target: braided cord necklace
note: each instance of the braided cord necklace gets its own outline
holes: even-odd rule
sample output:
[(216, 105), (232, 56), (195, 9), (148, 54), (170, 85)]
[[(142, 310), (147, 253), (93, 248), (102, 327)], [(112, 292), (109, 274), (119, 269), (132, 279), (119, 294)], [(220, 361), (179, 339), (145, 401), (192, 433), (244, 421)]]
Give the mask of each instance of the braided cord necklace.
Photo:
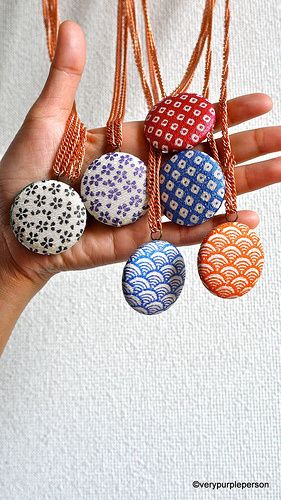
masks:
[(125, 114), (127, 86), (128, 20), (125, 14), (125, 5), (123, 0), (118, 0), (116, 47), (115, 72), (113, 93), (111, 109), (107, 123), (106, 135), (109, 152), (92, 162), (88, 167), (82, 179), (81, 186), (81, 195), (89, 214), (102, 224), (118, 227), (127, 225), (134, 222), (144, 215), (147, 210), (146, 166), (142, 160), (131, 154), (122, 151), (123, 135), (122, 126)]
[[(159, 172), (172, 172), (171, 168), (168, 164), (161, 166), (162, 156), (169, 151), (166, 135), (163, 142), (158, 140), (170, 120), (161, 116), (168, 106), (166, 115), (175, 115), (174, 122), (185, 120), (181, 130), (185, 130), (187, 120), (192, 120), (195, 111), (207, 108), (211, 116), (206, 115), (209, 123), (207, 127), (201, 127), (200, 137), (192, 137), (192, 130), (189, 135), (189, 140), (197, 142), (206, 138), (214, 123), (214, 109), (207, 100), (210, 76), (211, 62), (211, 38), (213, 9), (215, 2), (210, 0), (206, 1), (200, 33), (183, 78), (173, 93), (167, 98), (165, 92), (148, 13), (147, 0), (142, 1), (146, 38), (147, 55), (151, 88), (145, 73), (141, 45), (136, 22), (135, 6), (133, 0), (125, 0), (128, 20), (136, 64), (149, 111), (145, 124), (145, 134), (149, 142), (148, 173), (148, 183), (149, 211), (148, 220), (152, 241), (141, 246), (130, 258), (125, 266), (123, 274), (123, 292), (126, 300), (136, 311), (146, 314), (157, 314), (169, 308), (178, 298), (183, 288), (185, 277), (185, 267), (183, 257), (177, 248), (169, 242), (161, 240), (162, 236), (162, 221), (161, 192), (159, 184)], [(203, 97), (197, 95), (185, 93), (192, 80), (206, 44), (207, 44), (203, 92)], [(150, 135), (156, 122), (158, 128), (155, 132), (154, 140)], [(216, 163), (216, 169), (220, 171), (221, 179), (223, 176), (220, 167)], [(210, 156), (202, 154), (205, 161), (210, 160)], [(178, 149), (175, 137), (172, 148)], [(177, 158), (174, 154), (172, 162), (177, 162)], [(170, 126), (173, 131), (174, 123), (170, 122)], [(160, 173), (160, 182), (164, 176)]]
[[(209, 291), (222, 298), (234, 298), (243, 296), (254, 287), (261, 275), (264, 263), (264, 251), (260, 240), (256, 232), (238, 221), (237, 202), (237, 194), (235, 180), (235, 159), (232, 152), (228, 128), (227, 89), (227, 83), (229, 71), (229, 40), (230, 18), (230, 0), (225, 0), (223, 58), (219, 106), (221, 119), (222, 139), (222, 147), (221, 164), (224, 174), (226, 187), (225, 198), (226, 223), (222, 224), (215, 228), (211, 232), (202, 242), (198, 255), (198, 272), (203, 283)], [(219, 156), (215, 141), (213, 141), (213, 149), (217, 159)]]
[[(83, 201), (77, 192), (68, 184), (58, 179), (62, 176), (72, 182), (79, 178), (85, 154), (87, 138), (87, 131), (85, 126), (81, 121), (77, 113), (75, 101), (66, 124), (62, 139), (52, 164), (52, 172), (56, 176), (56, 180), (37, 180), (26, 186), (17, 194), (11, 206), (10, 215), (11, 226), (15, 236), (21, 244), (31, 251), (44, 255), (59, 254), (71, 248), (82, 237), (86, 224), (86, 211)], [(51, 64), (54, 58), (60, 21), (59, 17), (58, 0), (43, 0), (42, 4), (48, 51)]]
[[(181, 204), (180, 213), (183, 217), (189, 213), (187, 205), (194, 204), (194, 194), (198, 188), (200, 200), (205, 197), (210, 201), (210, 192), (203, 191), (208, 186), (213, 193), (216, 187), (215, 197), (211, 197), (212, 209), (208, 206), (205, 220), (213, 216), (220, 207), (225, 193), (226, 221), (237, 220), (237, 198), (234, 171), (235, 163), (231, 148), (228, 130), (227, 97), (230, 10), (228, 0), (225, 4), (223, 59), (222, 79), (219, 103), (222, 128), (222, 160), (220, 157), (211, 127), (206, 135), (214, 159), (193, 149), (181, 151), (161, 166), (161, 157), (163, 152), (168, 152), (167, 143), (155, 140), (155, 134), (161, 136), (161, 129), (154, 132), (154, 140), (145, 132), (150, 143), (148, 181), (150, 200), (149, 222), (152, 240), (157, 233), (158, 238), (162, 238), (162, 214), (160, 202), (160, 193), (165, 215), (178, 224), (193, 225), (204, 222), (193, 211), (188, 224), (179, 217), (178, 200), (172, 199), (166, 191), (161, 190), (161, 181), (170, 192), (174, 186), (174, 179), (180, 179), (175, 188), (174, 193), (179, 199), (186, 195), (186, 204)], [(198, 259), (199, 274), (205, 286), (218, 296), (227, 298), (241, 296), (253, 287), (261, 273), (263, 262), (263, 251), (258, 237), (249, 227), (235, 222), (228, 222), (213, 231), (210, 237), (212, 241), (222, 231), (232, 234), (222, 259), (218, 248), (213, 247), (209, 258), (218, 260), (215, 267), (211, 266), (209, 261), (205, 262), (206, 249), (211, 250), (208, 236), (200, 247)], [(141, 260), (149, 257), (155, 269), (153, 254), (144, 252), (144, 246), (133, 254), (127, 263), (123, 275), (123, 289), (126, 300), (137, 311), (147, 314), (154, 314), (166, 309), (177, 299), (183, 285), (182, 262), (180, 269), (172, 273), (172, 281), (176, 278), (179, 287), (172, 291), (171, 281), (165, 284), (169, 301), (165, 303), (165, 297), (155, 293), (155, 286), (147, 280), (146, 269), (141, 267)], [(207, 2), (205, 8), (199, 39), (189, 65), (191, 72), (187, 71), (183, 80), (171, 96), (177, 95), (178, 91), (186, 90), (193, 77), (205, 44), (207, 40), (203, 97), (207, 99), (209, 94), (212, 52), (212, 27), (215, 2)], [(133, 0), (127, 0), (127, 13), (130, 18), (129, 22), (135, 54), (136, 64), (139, 71), (148, 105), (151, 108), (151, 99), (146, 90), (147, 87), (143, 67), (139, 59), (141, 54), (133, 8)], [(149, 19), (146, 0), (142, 2), (144, 12), (148, 58), (151, 82), (155, 82), (160, 71)], [(144, 297), (143, 301), (137, 287), (132, 287), (132, 281), (138, 277), (131, 273), (136, 263), (147, 282), (147, 290), (141, 292)], [(217, 284), (217, 265), (228, 260), (230, 270), (224, 268)], [(159, 116), (154, 114), (153, 119), (149, 114), (146, 120), (152, 129), (153, 122), (159, 122)], [(190, 192), (187, 188), (194, 175), (201, 184), (200, 191), (197, 184), (192, 184)], [(228, 248), (236, 244), (238, 248), (237, 252), (238, 260), (234, 258)], [(170, 96), (167, 100), (164, 95), (160, 104), (174, 104)], [(195, 207), (195, 212), (202, 212), (203, 204), (198, 203), (198, 196)], [(250, 249), (247, 255), (240, 258), (244, 250), (245, 240)], [(186, 149), (199, 142), (197, 136), (194, 142), (185, 146)], [(151, 77), (152, 67), (155, 71), (156, 78)], [(191, 180), (184, 177), (191, 171)], [(158, 110), (159, 106), (153, 106), (151, 112)], [(202, 192), (202, 180), (207, 180)], [(205, 175), (212, 170), (212, 177)], [(152, 89), (153, 96), (157, 96), (156, 91)], [(173, 148), (178, 145), (174, 140)], [(167, 120), (161, 124), (167, 126)], [(156, 241), (151, 245), (155, 249)], [(158, 180), (160, 170), (160, 187)], [(170, 211), (165, 211), (168, 205)], [(162, 97), (164, 92), (162, 86)]]
[[(53, 171), (58, 176), (66, 176), (71, 182), (78, 179), (80, 175), (85, 153), (87, 138), (87, 131), (85, 126), (81, 121), (77, 113), (75, 101), (72, 110), (66, 124), (64, 134), (53, 163)], [(58, 31), (60, 22), (59, 15), (58, 0), (42, 0), (43, 15), (46, 34), (48, 51), (51, 64), (55, 54)]]

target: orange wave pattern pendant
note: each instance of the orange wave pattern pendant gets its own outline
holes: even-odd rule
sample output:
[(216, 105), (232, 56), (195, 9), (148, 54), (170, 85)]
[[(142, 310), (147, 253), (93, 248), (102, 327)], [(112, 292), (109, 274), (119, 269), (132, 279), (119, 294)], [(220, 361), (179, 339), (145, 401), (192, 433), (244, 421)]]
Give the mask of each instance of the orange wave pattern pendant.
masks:
[(218, 296), (224, 298), (234, 298), (242, 296), (247, 293), (253, 288), (260, 277), (262, 272), (264, 261), (264, 251), (260, 240), (257, 234), (246, 225), (236, 222), (227, 222), (215, 228), (203, 241), (200, 247), (198, 258), (198, 269), (199, 275), (203, 283), (209, 291)]

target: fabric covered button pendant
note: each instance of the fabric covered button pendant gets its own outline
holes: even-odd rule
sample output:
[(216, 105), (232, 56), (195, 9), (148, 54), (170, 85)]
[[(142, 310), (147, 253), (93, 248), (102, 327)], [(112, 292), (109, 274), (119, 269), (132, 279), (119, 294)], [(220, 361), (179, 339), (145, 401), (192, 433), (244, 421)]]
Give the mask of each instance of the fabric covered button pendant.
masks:
[(81, 237), (85, 228), (87, 215), (85, 207), (78, 193), (71, 187), (67, 184), (56, 180), (43, 180), (27, 185), (16, 197), (11, 208), (10, 217), (12, 230), (20, 243), (33, 252), (41, 254), (57, 254), (65, 251), (72, 247)]
[(246, 225), (236, 222), (229, 222), (218, 226), (204, 239), (201, 245), (198, 256), (198, 269), (200, 277), (204, 285), (214, 294), (223, 298), (234, 298), (239, 297), (247, 293), (254, 287), (262, 272), (264, 261), (264, 254), (262, 245), (260, 240), (256, 233)]
[(174, 222), (181, 225), (191, 226), (202, 223), (214, 216), (219, 209), (223, 201), (225, 192), (225, 183), (223, 173), (221, 168), (215, 160), (205, 153), (197, 150), (186, 150), (176, 154), (164, 163), (160, 171), (160, 182), (161, 202), (165, 215)]
[(176, 247), (167, 241), (158, 240), (146, 243), (137, 249), (135, 253), (130, 257), (125, 266), (123, 273), (122, 285), (125, 298), (129, 305), (138, 312), (149, 315), (157, 314), (166, 310), (178, 299), (184, 285), (185, 277), (185, 266), (183, 256)]
[(182, 93), (175, 96), (166, 97), (156, 104), (149, 112), (145, 120), (144, 129), (144, 133), (147, 139), (156, 149), (160, 150), (164, 153), (183, 150), (191, 148), (202, 142), (213, 128), (215, 123), (215, 110), (211, 103), (206, 99), (196, 94), (186, 93)]
[(102, 223), (113, 226), (123, 226), (134, 222), (142, 216), (146, 211), (148, 207), (147, 203), (146, 180), (146, 166), (140, 159), (130, 154), (122, 152), (115, 152), (104, 155), (93, 161), (87, 169), (82, 179), (81, 186), (81, 196), (89, 213)]

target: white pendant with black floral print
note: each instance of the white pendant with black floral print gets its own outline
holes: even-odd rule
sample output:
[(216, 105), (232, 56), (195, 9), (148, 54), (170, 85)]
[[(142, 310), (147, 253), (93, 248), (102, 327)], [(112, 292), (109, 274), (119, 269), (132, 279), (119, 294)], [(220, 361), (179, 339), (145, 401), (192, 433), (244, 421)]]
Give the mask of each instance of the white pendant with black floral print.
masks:
[(86, 209), (78, 193), (69, 185), (60, 181), (54, 180), (43, 180), (27, 185), (16, 197), (11, 208), (11, 226), (14, 233), (19, 242), (31, 251), (41, 254), (57, 254), (65, 251), (72, 247), (80, 238), (84, 231), (86, 223)]
[(139, 219), (146, 211), (148, 207), (147, 202), (146, 179), (146, 166), (141, 160), (133, 155), (122, 152), (115, 152), (106, 154), (95, 160), (88, 167), (82, 179), (81, 186), (81, 196), (89, 213), (99, 221), (105, 224), (118, 227), (132, 223)]

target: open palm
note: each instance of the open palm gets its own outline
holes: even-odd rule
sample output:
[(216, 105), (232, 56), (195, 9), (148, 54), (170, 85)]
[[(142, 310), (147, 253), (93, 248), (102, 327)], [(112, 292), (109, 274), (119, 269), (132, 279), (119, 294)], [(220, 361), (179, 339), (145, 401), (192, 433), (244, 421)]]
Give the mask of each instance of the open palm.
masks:
[[(89, 219), (86, 230), (80, 241), (69, 250), (61, 254), (53, 256), (44, 256), (32, 253), (17, 242), (10, 228), (9, 221), (9, 212), (11, 204), (18, 191), (31, 182), (49, 177), (51, 173), (51, 165), (62, 137), (65, 126), (83, 70), (85, 59), (85, 43), (84, 36), (78, 25), (68, 21), (61, 25), (56, 54), (47, 82), (40, 96), (28, 114), (24, 123), (1, 162), (0, 175), (0, 222), (1, 226), (0, 245), (2, 263), (17, 272), (30, 278), (34, 276), (46, 277), (63, 270), (83, 269), (124, 260), (142, 243), (149, 239), (149, 231), (146, 215), (135, 223), (119, 228), (110, 227)], [(233, 134), (231, 138), (233, 152), (238, 164), (236, 171), (237, 190), (239, 194), (258, 189), (281, 180), (281, 165), (280, 158), (244, 165), (242, 164), (261, 155), (277, 151), (281, 148), (281, 127), (270, 127)], [(230, 125), (235, 125), (265, 113), (271, 109), (271, 99), (263, 94), (254, 94), (234, 99), (228, 103)], [(199, 243), (214, 226), (224, 221), (223, 216), (217, 216), (203, 224), (189, 228), (169, 222), (163, 224), (163, 238), (177, 245), (186, 245)], [(124, 140), (122, 149), (147, 161), (148, 149), (143, 133), (143, 122), (124, 123), (123, 133)], [(107, 148), (104, 128), (89, 131), (84, 170), (94, 158), (103, 154)], [(258, 217), (256, 213), (248, 211), (241, 211), (238, 219), (254, 228), (258, 223)], [(218, 131), (220, 125), (218, 117), (216, 126)], [(200, 148), (205, 149), (204, 143)]]

